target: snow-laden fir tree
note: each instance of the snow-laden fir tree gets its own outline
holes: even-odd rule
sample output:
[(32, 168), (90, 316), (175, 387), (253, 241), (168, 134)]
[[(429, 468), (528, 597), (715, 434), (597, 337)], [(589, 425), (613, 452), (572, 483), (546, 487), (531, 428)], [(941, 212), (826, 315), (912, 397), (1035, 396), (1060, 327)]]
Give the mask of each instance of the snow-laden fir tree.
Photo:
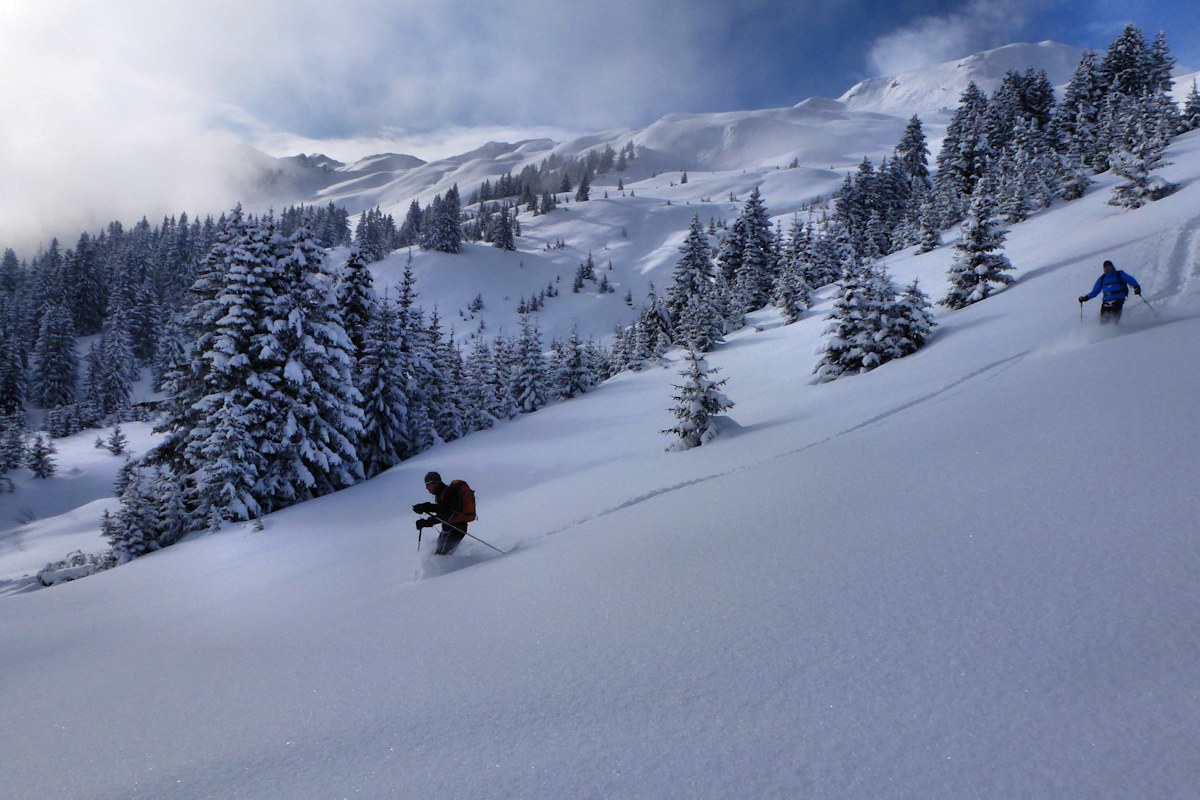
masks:
[(928, 162), (929, 152), (921, 120), (917, 115), (913, 115), (910, 119), (900, 141), (895, 150), (894, 162), (908, 179), (911, 187), (922, 185), (926, 188), (933, 186), (929, 174)]
[(889, 341), (891, 357), (898, 358), (912, 354), (924, 346), (937, 324), (933, 316), (930, 298), (919, 286), (918, 282), (915, 278), (897, 298), (889, 313), (890, 321)]
[(725, 323), (719, 307), (715, 300), (715, 288), (710, 288), (690, 297), (681, 314), (680, 319), (675, 331), (675, 341), (691, 350), (701, 353), (709, 352), (718, 344), (722, 342), (725, 331)]
[(707, 292), (712, 282), (712, 271), (711, 250), (707, 236), (697, 214), (691, 221), (688, 234), (678, 250), (680, 257), (676, 264), (672, 278), (672, 283), (667, 292), (666, 303), (673, 330), (677, 328), (685, 309), (694, 297)]
[[(992, 155), (986, 131), (988, 99), (979, 86), (972, 81), (964, 92), (948, 126), (945, 139), (937, 157), (938, 169), (935, 178), (935, 186), (951, 195), (960, 204), (974, 193), (976, 186), (987, 170), (988, 162)], [(955, 224), (960, 219), (942, 219), (945, 224)]]
[(428, 370), (424, 382), (429, 391), (430, 405), (430, 415), (439, 439), (445, 443), (462, 437), (466, 432), (464, 420), (466, 415), (462, 403), (463, 398), (458, 390), (462, 383), (462, 356), (454, 344), (452, 335), (443, 336), (439, 315), (436, 306), (430, 318), (427, 335), (430, 344)]
[(1170, 163), (1163, 160), (1163, 155), (1170, 141), (1172, 124), (1169, 115), (1155, 111), (1165, 101), (1161, 95), (1148, 95), (1135, 98), (1124, 98), (1115, 105), (1119, 132), (1112, 140), (1113, 149), (1109, 157), (1113, 172), (1125, 180), (1115, 186), (1109, 205), (1130, 209), (1138, 208), (1155, 198), (1155, 190), (1164, 192), (1166, 182), (1152, 174)]
[(521, 332), (516, 344), (515, 360), (512, 377), (512, 395), (521, 413), (532, 413), (547, 404), (550, 392), (545, 355), (542, 348), (541, 335), (536, 316), (526, 314), (521, 319)]
[(273, 240), (278, 289), (262, 330), (256, 335), (252, 352), (265, 362), (255, 378), (271, 385), (266, 397), (269, 422), (266, 449), (269, 471), (263, 478), (264, 502), (273, 509), (352, 485), (364, 476), (353, 443), (361, 432), (361, 397), (353, 384), (353, 346), (345, 331), (326, 260), (306, 227), (300, 226), (288, 241), (279, 236)]
[(1186, 97), (1182, 113), (1182, 123), (1185, 130), (1193, 130), (1200, 129), (1200, 91), (1197, 87), (1197, 82), (1194, 78), (1191, 89)]
[(76, 340), (70, 312), (60, 303), (50, 302), (44, 309), (36, 345), (32, 355), (32, 366), (29, 383), (32, 400), (42, 408), (53, 409), (75, 403), (78, 371), (78, 359), (75, 352)]
[(669, 410), (676, 419), (676, 425), (661, 432), (676, 439), (667, 447), (667, 452), (676, 452), (698, 447), (712, 440), (718, 433), (716, 421), (721, 413), (735, 406), (722, 391), (728, 379), (714, 380), (718, 369), (709, 367), (707, 361), (695, 351), (689, 350), (684, 355), (685, 365), (680, 374), (685, 383), (673, 385), (677, 392), (672, 397), (676, 404)]
[(427, 385), (427, 377), (432, 367), (432, 347), (422, 310), (416, 305), (415, 276), (413, 269), (413, 259), (410, 252), (406, 265), (397, 299), (397, 322), (400, 333), (400, 344), (404, 362), (405, 383), (404, 392), (408, 399), (408, 430), (407, 437), (414, 453), (423, 451), (436, 444), (437, 436), (433, 420), (431, 391)]
[(775, 282), (772, 294), (772, 303), (781, 310), (787, 325), (796, 322), (805, 311), (813, 305), (812, 291), (806, 278), (808, 268), (807, 257), (808, 235), (807, 228), (796, 219), (793, 222), (787, 239), (779, 249), (779, 265), (776, 271)]
[(554, 348), (554, 389), (556, 397), (560, 399), (568, 399), (587, 392), (595, 385), (595, 374), (587, 359), (583, 344), (580, 339), (577, 327), (573, 326), (566, 341)]
[(114, 455), (120, 455), (125, 453), (128, 443), (128, 439), (122, 430), (119, 423), (113, 426), (111, 433), (104, 442), (104, 448)]
[(127, 418), (130, 410), (133, 385), (141, 375), (129, 333), (120, 312), (116, 310), (105, 320), (99, 340), (94, 343), (88, 358), (88, 371), (85, 387), (85, 401), (99, 421)]
[(1062, 101), (1055, 107), (1050, 126), (1050, 134), (1056, 151), (1062, 154), (1071, 154), (1085, 167), (1092, 169), (1097, 152), (1098, 123), (1101, 104), (1105, 91), (1095, 52), (1088, 50), (1083, 55), (1064, 91)]
[(122, 564), (147, 553), (160, 549), (160, 516), (150, 470), (135, 467), (120, 496), (121, 509), (106, 526), (105, 535), (111, 548), (117, 564)]
[(742, 213), (743, 226), (742, 235), (742, 250), (739, 269), (734, 282), (735, 288), (740, 287), (739, 297), (745, 310), (755, 310), (764, 306), (769, 302), (777, 262), (776, 245), (767, 209), (758, 187), (754, 187)]
[(19, 413), (24, 407), (28, 389), (28, 373), (26, 367), (26, 350), (18, 330), (19, 321), (12, 305), (0, 294), (0, 415), (11, 415)]
[(485, 395), (491, 402), (489, 412), (498, 420), (514, 419), (520, 415), (521, 410), (517, 403), (512, 376), (517, 372), (517, 343), (511, 339), (499, 337), (492, 342), (483, 373), (488, 386), (485, 390)]
[(819, 358), (813, 371), (819, 383), (829, 382), (845, 375), (856, 375), (871, 370), (893, 357), (897, 346), (892, 342), (895, 287), (880, 264), (855, 256), (849, 260), (843, 274), (824, 335), (824, 340), (817, 350)]
[(499, 249), (507, 251), (513, 251), (517, 250), (514, 229), (515, 217), (509, 214), (509, 206), (505, 205), (500, 209), (495, 225), (492, 241), (493, 246)]
[(402, 351), (398, 309), (394, 300), (386, 296), (375, 305), (375, 312), (365, 328), (363, 348), (358, 363), (357, 386), (362, 397), (363, 429), (357, 440), (357, 453), (363, 465), (365, 476), (370, 478), (414, 454), (413, 444), (409, 439), (409, 399), (404, 390), (406, 380), (404, 355)]
[(23, 415), (13, 414), (0, 418), (0, 473), (16, 469), (24, 465), (27, 453), (25, 425)]
[(57, 467), (54, 455), (57, 451), (51, 439), (43, 433), (36, 433), (27, 449), (25, 465), (32, 473), (35, 478), (42, 479), (50, 478), (56, 473)]
[(495, 386), (491, 378), (494, 367), (490, 346), (478, 337), (464, 362), (464, 382), (462, 390), (466, 415), (464, 422), (469, 433), (493, 427), (497, 419), (493, 412), (498, 404), (495, 395)]
[(457, 184), (443, 196), (437, 196), (425, 214), (422, 229), (421, 245), (423, 249), (451, 253), (460, 253), (463, 237), (461, 219), (461, 206)]
[(955, 258), (948, 271), (950, 286), (946, 296), (938, 302), (949, 309), (958, 309), (987, 298), (992, 292), (994, 286), (1007, 286), (1015, 280), (1008, 274), (1014, 267), (1002, 251), (1007, 232), (995, 218), (992, 198), (993, 190), (990, 182), (982, 181), (975, 191), (967, 217), (962, 223), (960, 241), (954, 246)]
[(343, 326), (353, 346), (353, 353), (357, 359), (363, 348), (366, 328), (373, 314), (376, 301), (373, 285), (373, 277), (360, 248), (353, 246), (345, 263), (338, 272), (336, 285), (337, 299), (340, 310)]

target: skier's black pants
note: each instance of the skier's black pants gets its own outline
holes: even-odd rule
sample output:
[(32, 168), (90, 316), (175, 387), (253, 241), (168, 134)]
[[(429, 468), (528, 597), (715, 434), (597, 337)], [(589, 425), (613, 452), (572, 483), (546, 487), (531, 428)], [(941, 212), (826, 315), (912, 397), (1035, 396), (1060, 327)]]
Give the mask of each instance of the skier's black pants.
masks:
[(1100, 309), (1100, 320), (1101, 324), (1118, 323), (1121, 317), (1124, 298), (1103, 302)]
[(463, 539), (465, 538), (467, 525), (462, 523), (453, 526), (444, 523), (437, 542), (436, 555), (447, 555), (452, 554)]

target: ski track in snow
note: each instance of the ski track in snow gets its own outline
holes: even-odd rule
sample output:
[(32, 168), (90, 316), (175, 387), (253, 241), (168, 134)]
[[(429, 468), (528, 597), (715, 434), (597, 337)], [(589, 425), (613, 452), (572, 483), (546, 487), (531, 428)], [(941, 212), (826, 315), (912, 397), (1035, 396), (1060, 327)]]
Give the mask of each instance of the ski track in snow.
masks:
[(1165, 260), (1165, 272), (1162, 289), (1154, 294), (1153, 300), (1179, 297), (1190, 292), (1195, 284), (1200, 280), (1200, 215), (1180, 224), (1174, 243), (1168, 256)]
[(799, 448), (775, 454), (763, 459), (727, 470), (673, 484), (653, 490), (541, 534), (538, 538), (546, 538), (633, 507), (652, 499), (683, 489), (715, 480), (758, 467), (811, 450), (843, 437), (874, 426), (896, 415), (939, 398), (953, 396), (965, 389), (965, 385), (987, 374), (987, 381), (999, 374), (997, 370), (1009, 368), (1034, 351), (1030, 349), (985, 365), (934, 391), (898, 405), (849, 428)]

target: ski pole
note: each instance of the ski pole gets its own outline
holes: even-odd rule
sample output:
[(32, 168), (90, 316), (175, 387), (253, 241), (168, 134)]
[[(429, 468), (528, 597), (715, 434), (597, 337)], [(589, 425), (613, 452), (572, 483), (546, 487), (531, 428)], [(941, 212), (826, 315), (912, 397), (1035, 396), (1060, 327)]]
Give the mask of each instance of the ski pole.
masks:
[(1148, 300), (1144, 296), (1139, 293), (1138, 295), (1143, 301), (1151, 310), (1156, 316), (1160, 316), (1159, 312), (1154, 308), (1152, 304), (1149, 304)]
[(464, 530), (457, 528), (455, 524), (434, 516), (430, 517), (440, 523), (451, 526), (456, 530), (480, 542), (502, 554), (507, 554), (507, 551), (502, 550), (472, 534)]
[(1081, 322), (1082, 324), (1084, 317), (1083, 306), (1083, 302), (1082, 299), (1079, 303), (1080, 311), (1080, 316)]

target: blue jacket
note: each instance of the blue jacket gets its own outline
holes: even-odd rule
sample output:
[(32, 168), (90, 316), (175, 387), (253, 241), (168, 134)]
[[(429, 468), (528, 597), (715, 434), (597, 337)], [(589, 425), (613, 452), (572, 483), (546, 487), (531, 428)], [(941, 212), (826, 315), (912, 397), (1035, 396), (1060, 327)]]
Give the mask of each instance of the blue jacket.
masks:
[(1103, 301), (1108, 302), (1119, 299), (1125, 299), (1128, 295), (1128, 285), (1140, 289), (1138, 282), (1131, 276), (1121, 270), (1114, 270), (1112, 273), (1105, 272), (1097, 279), (1092, 290), (1086, 297), (1091, 300), (1103, 291)]

